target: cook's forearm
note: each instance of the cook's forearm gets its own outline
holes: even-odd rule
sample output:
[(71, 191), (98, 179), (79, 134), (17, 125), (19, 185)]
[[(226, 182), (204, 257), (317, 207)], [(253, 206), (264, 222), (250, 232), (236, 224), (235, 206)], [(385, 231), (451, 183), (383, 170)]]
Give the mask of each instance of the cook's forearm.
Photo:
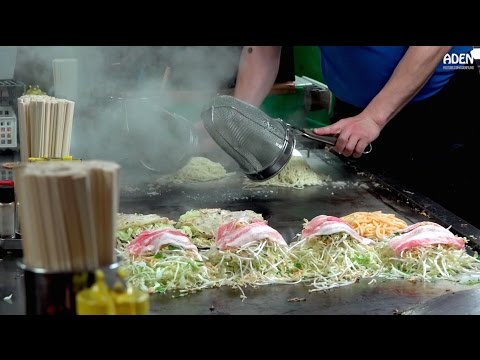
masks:
[(384, 87), (370, 103), (365, 109), (365, 113), (369, 116), (382, 128), (420, 91), (433, 74), (438, 64), (444, 56), (451, 48), (451, 46), (411, 46), (407, 51), (395, 69), (390, 79)]
[(274, 83), (277, 76), (280, 62), (281, 47), (275, 46), (245, 46), (242, 51), (234, 92), (234, 96), (255, 106), (260, 106), (263, 101), (270, 91)]

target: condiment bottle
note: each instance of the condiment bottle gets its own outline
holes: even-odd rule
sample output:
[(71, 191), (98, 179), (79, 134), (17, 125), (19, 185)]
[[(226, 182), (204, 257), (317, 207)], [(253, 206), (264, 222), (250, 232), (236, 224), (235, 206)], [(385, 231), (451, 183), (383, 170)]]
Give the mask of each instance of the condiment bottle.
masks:
[(116, 314), (121, 315), (144, 315), (149, 313), (149, 294), (133, 288), (129, 285), (125, 286), (126, 278), (126, 274), (123, 268), (119, 268), (117, 272), (118, 279), (113, 288), (112, 295), (114, 299), (116, 310)]
[(115, 315), (115, 305), (107, 284), (105, 280), (105, 274), (100, 270), (95, 271), (96, 282), (89, 288), (81, 291), (77, 294), (76, 299), (77, 315)]

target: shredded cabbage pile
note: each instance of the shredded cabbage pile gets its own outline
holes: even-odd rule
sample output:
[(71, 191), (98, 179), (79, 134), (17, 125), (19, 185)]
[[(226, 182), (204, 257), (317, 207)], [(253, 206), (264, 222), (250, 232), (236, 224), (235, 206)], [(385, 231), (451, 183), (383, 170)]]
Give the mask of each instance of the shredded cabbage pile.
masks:
[(247, 285), (256, 286), (274, 284), (290, 284), (300, 282), (299, 270), (290, 260), (288, 254), (288, 247), (265, 241), (248, 243), (238, 249), (222, 250), (214, 248), (202, 253), (205, 262), (209, 270), (209, 276), (214, 281), (216, 286), (220, 286), (225, 285), (234, 287)]
[(203, 210), (190, 210), (180, 216), (176, 225), (177, 228), (185, 231), (189, 236), (194, 244), (199, 248), (210, 248), (214, 243), (214, 239), (216, 232), (222, 221), (222, 216), (221, 214), (222, 210), (218, 209), (207, 209)]
[(404, 250), (398, 257), (388, 245), (388, 240), (387, 240), (378, 245), (378, 250), (384, 264), (384, 268), (382, 272), (379, 276), (384, 278), (395, 279), (401, 278), (410, 279), (416, 279), (428, 282), (437, 279), (454, 280), (457, 275), (464, 273), (480, 273), (480, 261), (475, 257), (468, 255), (465, 250), (456, 248), (442, 244), (438, 244), (428, 247), (420, 247)]
[(304, 280), (310, 282), (310, 285), (314, 287), (313, 291), (324, 290), (335, 287), (347, 285), (354, 283), (361, 278), (366, 278), (376, 276), (382, 268), (382, 263), (380, 258), (374, 248), (369, 245), (364, 245), (353, 239), (348, 234), (342, 233), (325, 236), (316, 236), (309, 239), (304, 239), (291, 244), (289, 253), (292, 260), (301, 271), (301, 275)]
[(213, 229), (222, 218), (221, 212), (212, 217), (209, 223), (198, 227), (197, 221), (206, 215), (196, 209), (183, 215), (182, 222), (177, 223), (177, 228), (188, 236), (198, 247), (204, 241), (210, 248), (197, 253), (170, 245), (162, 248), (155, 255), (135, 257), (128, 253), (126, 246), (134, 235), (138, 235), (142, 230), (158, 228), (173, 228), (172, 222), (125, 228), (120, 239), (127, 239), (118, 242), (117, 250), (124, 260), (128, 281), (132, 286), (152, 292), (163, 293), (170, 291), (178, 291), (181, 296), (205, 288), (228, 286), (239, 288), (245, 298), (242, 287), (275, 284), (293, 284), (302, 282), (312, 287), (311, 292), (352, 284), (363, 278), (379, 278), (431, 281), (435, 279), (456, 280), (459, 274), (480, 275), (480, 259), (467, 254), (465, 250), (459, 250), (450, 246), (441, 244), (404, 250), (398, 257), (389, 246), (388, 239), (369, 245), (364, 245), (345, 233), (340, 233), (300, 240), (284, 246), (264, 240), (249, 243), (238, 249), (220, 250), (214, 244)]
[(115, 236), (116, 236), (117, 244), (121, 247), (125, 246), (125, 243), (129, 243), (131, 241), (143, 231), (167, 228), (174, 228), (175, 222), (165, 217), (162, 217), (156, 214), (149, 214), (147, 215), (136, 213), (129, 214), (125, 213), (119, 213), (117, 216), (117, 228)]
[(190, 210), (180, 216), (176, 225), (177, 228), (185, 232), (191, 239), (194, 244), (199, 248), (209, 248), (214, 246), (216, 233), (218, 229), (222, 224), (241, 218), (252, 220), (263, 220), (263, 216), (250, 210), (240, 211), (231, 211), (220, 209), (202, 209), (198, 210)]
[(124, 255), (129, 284), (151, 292), (163, 293), (172, 290), (178, 290), (183, 294), (205, 288), (228, 286), (240, 288), (244, 286), (259, 286), (273, 284), (293, 284), (302, 282), (313, 287), (310, 292), (319, 291), (352, 284), (363, 278), (413, 279), (427, 281), (435, 279), (455, 280), (456, 275), (468, 273), (480, 275), (480, 260), (467, 254), (464, 250), (453, 249), (443, 245), (427, 248), (421, 248), (406, 250), (397, 258), (385, 242), (380, 246), (363, 245), (346, 234), (342, 233), (326, 236), (319, 236), (306, 240), (297, 241), (288, 246), (282, 246), (266, 241), (249, 243), (238, 249), (220, 250), (215, 247), (200, 252), (202, 261), (192, 252), (179, 249), (163, 249), (152, 257), (134, 257), (128, 254), (125, 249), (120, 252)]
[(124, 260), (124, 265), (127, 276), (127, 282), (132, 286), (151, 293), (163, 293), (173, 290), (178, 290), (182, 293), (194, 291), (207, 287), (210, 282), (204, 262), (200, 258), (196, 257), (194, 252), (177, 248), (170, 245), (162, 249), (153, 256), (149, 256), (135, 257), (123, 252)]

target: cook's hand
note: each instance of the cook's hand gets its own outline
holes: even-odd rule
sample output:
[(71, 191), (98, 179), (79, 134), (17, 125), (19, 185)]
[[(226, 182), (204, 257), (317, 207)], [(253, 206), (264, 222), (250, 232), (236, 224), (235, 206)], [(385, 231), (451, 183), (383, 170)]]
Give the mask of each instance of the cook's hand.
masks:
[(363, 153), (368, 145), (378, 137), (382, 128), (370, 117), (362, 112), (360, 114), (353, 117), (343, 119), (331, 125), (325, 127), (314, 129), (314, 133), (318, 135), (337, 135), (337, 140), (334, 150), (339, 153), (347, 157), (352, 156), (355, 158), (359, 158)]

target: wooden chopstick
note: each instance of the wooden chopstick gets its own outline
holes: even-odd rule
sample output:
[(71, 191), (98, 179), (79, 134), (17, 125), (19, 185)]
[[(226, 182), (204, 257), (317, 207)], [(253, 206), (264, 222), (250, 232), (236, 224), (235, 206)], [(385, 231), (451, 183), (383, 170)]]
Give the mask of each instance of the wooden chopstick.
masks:
[(119, 200), (118, 183), (119, 166), (113, 162), (99, 161), (86, 161), (84, 162), (51, 162), (27, 163), (15, 168), (16, 190), (19, 199), (22, 203), (21, 215), (25, 264), (30, 267), (44, 268), (53, 271), (73, 271), (92, 270), (115, 263), (115, 234)]

